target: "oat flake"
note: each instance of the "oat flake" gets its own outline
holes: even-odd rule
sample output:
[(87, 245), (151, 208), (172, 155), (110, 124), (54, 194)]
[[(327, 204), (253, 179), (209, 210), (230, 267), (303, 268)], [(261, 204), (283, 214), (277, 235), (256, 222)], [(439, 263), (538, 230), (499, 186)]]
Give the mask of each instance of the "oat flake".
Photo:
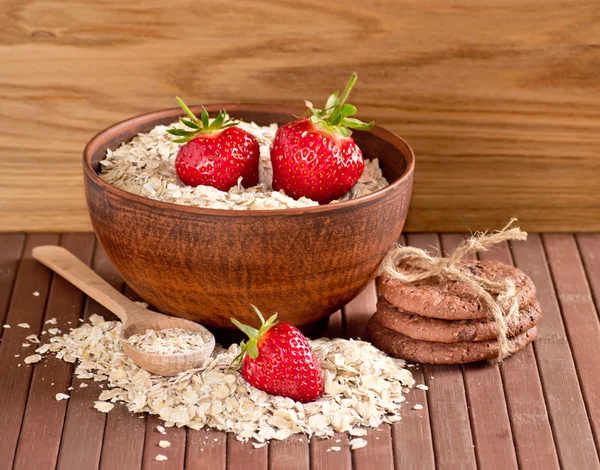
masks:
[[(95, 405), (96, 409), (107, 413), (118, 402), (124, 403), (131, 412), (156, 414), (165, 422), (165, 426), (189, 427), (196, 430), (207, 427), (236, 434), (237, 440), (253, 439), (258, 442), (265, 442), (273, 439), (282, 440), (294, 434), (303, 434), (320, 437), (332, 437), (335, 432), (348, 432), (355, 428), (377, 427), (382, 423), (398, 422), (405, 392), (414, 385), (414, 379), (402, 360), (391, 358), (367, 342), (341, 339), (321, 339), (309, 341), (321, 365), (324, 377), (325, 395), (315, 402), (303, 404), (284, 397), (271, 396), (247, 383), (240, 373), (229, 368), (232, 361), (240, 352), (238, 344), (227, 349), (217, 346), (206, 368), (187, 371), (173, 377), (156, 376), (140, 368), (123, 353), (119, 338), (122, 327), (121, 322), (106, 321), (100, 315), (92, 315), (87, 323), (62, 336), (50, 338), (50, 350), (58, 359), (78, 361), (74, 374), (79, 378), (108, 383), (108, 388), (102, 391)], [(355, 439), (355, 445), (360, 445), (361, 439)]]
[(200, 349), (213, 337), (208, 333), (190, 332), (180, 328), (168, 328), (170, 329), (158, 330), (149, 329), (143, 334), (131, 335), (127, 340), (131, 345), (143, 351), (152, 353), (163, 354), (175, 354), (184, 353)]
[(27, 356), (24, 360), (25, 364), (33, 364), (39, 362), (42, 358), (42, 356), (38, 354), (34, 354), (34, 355)]
[[(226, 192), (209, 186), (201, 185), (197, 187), (186, 186), (178, 177), (175, 170), (175, 161), (180, 145), (173, 142), (167, 130), (171, 128), (183, 128), (183, 124), (178, 122), (167, 126), (157, 126), (145, 134), (140, 134), (113, 151), (107, 149), (106, 158), (100, 162), (100, 177), (112, 185), (128, 192), (152, 199), (182, 205), (229, 210), (257, 210), (294, 208), (314, 206), (319, 204), (305, 197), (295, 200), (281, 191), (277, 192), (272, 189), (272, 170), (270, 158), (270, 147), (277, 130), (277, 124), (262, 127), (252, 123), (241, 122), (237, 125), (255, 136), (260, 146), (259, 185), (249, 188), (243, 188), (239, 183)], [(389, 185), (379, 167), (378, 159), (365, 160), (365, 169), (359, 180), (341, 200), (352, 199), (372, 193)]]
[(366, 446), (367, 445), (367, 441), (366, 440), (361, 438), (356, 438), (358, 439), (352, 439), (350, 442), (351, 449), (354, 450), (362, 448)]

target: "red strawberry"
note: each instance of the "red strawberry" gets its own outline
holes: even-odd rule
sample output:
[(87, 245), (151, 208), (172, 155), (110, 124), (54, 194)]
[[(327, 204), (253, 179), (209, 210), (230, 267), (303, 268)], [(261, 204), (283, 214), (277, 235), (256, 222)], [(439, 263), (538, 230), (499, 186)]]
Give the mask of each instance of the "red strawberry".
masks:
[(240, 176), (245, 187), (258, 185), (259, 145), (256, 139), (249, 133), (237, 127), (238, 122), (228, 120), (226, 112), (221, 110), (216, 118), (209, 125), (209, 114), (202, 106), (202, 120), (198, 119), (178, 97), (178, 102), (190, 119), (181, 119), (182, 123), (191, 130), (179, 129), (171, 129), (166, 132), (179, 137), (175, 142), (184, 143), (179, 150), (174, 167), (179, 177), (185, 184), (190, 186), (207, 185), (225, 191), (236, 185)]
[(362, 152), (351, 137), (352, 129), (367, 130), (373, 128), (373, 123), (366, 123), (351, 117), (357, 111), (354, 106), (345, 102), (357, 78), (354, 73), (340, 98), (337, 91), (330, 96), (323, 110), (313, 108), (311, 102), (305, 102), (310, 110), (306, 113), (312, 115), (292, 122), (278, 129), (271, 150), (271, 158), (273, 169), (273, 189), (283, 190), (287, 195), (297, 199), (303, 196), (323, 204), (328, 203), (343, 196), (358, 181), (364, 169), (364, 163)]
[(266, 322), (258, 309), (253, 306), (261, 321), (260, 331), (232, 319), (234, 324), (250, 337), (248, 342), (241, 342), (242, 353), (236, 359), (242, 361), (242, 375), (253, 386), (270, 394), (287, 397), (300, 402), (307, 402), (314, 401), (322, 395), (324, 387), (319, 364), (317, 359), (306, 339), (298, 329), (289, 323), (282, 323), (276, 324), (277, 313), (269, 318)]

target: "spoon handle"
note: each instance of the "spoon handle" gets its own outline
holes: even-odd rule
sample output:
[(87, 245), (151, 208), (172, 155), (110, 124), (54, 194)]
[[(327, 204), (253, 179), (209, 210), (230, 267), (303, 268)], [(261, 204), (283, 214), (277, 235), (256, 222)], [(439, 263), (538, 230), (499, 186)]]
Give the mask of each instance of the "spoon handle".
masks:
[(127, 322), (127, 312), (137, 309), (137, 305), (115, 289), (74, 255), (63, 247), (55, 246), (37, 246), (32, 251), (33, 257), (40, 262), (57, 273), (92, 298), (119, 317), (124, 324)]

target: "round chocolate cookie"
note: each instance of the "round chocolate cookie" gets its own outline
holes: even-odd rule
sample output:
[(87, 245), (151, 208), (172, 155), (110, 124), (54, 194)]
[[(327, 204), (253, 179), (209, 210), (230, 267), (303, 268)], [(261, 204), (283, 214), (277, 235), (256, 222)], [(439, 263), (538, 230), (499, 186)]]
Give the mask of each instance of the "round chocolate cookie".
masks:
[[(388, 274), (384, 273), (376, 279), (379, 291), (390, 304), (404, 311), (427, 317), (449, 320), (462, 320), (487, 319), (487, 313), (482, 306), (472, 288), (463, 282), (449, 281), (436, 276), (412, 283), (392, 279)], [(468, 261), (460, 261), (463, 266), (474, 274), (492, 281), (512, 280), (515, 284), (518, 293), (517, 298), (520, 307), (530, 304), (536, 295), (535, 286), (529, 277), (522, 271), (516, 268), (497, 261)]]
[[(497, 331), (494, 322), (488, 319), (474, 320), (444, 320), (425, 317), (405, 312), (397, 307), (393, 306), (381, 296), (378, 302), (374, 321), (388, 329), (417, 340), (447, 343), (493, 340), (497, 337)], [(517, 336), (537, 325), (542, 315), (539, 303), (535, 299), (528, 305), (522, 307), (517, 317), (512, 320), (507, 321), (509, 336)]]
[[(384, 327), (372, 318), (367, 327), (367, 336), (374, 346), (392, 356), (415, 362), (434, 364), (460, 364), (495, 359), (498, 355), (499, 350), (497, 341), (442, 343), (416, 340), (395, 332)], [(534, 340), (537, 334), (537, 326), (509, 340), (510, 344), (510, 354), (517, 352)]]

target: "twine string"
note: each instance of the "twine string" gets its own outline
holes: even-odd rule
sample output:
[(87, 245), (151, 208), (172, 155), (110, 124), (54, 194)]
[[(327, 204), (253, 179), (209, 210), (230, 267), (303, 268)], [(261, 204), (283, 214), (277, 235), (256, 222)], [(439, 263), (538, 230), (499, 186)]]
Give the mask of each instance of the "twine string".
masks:
[(519, 314), (518, 307), (517, 290), (513, 281), (507, 280), (492, 281), (472, 273), (460, 263), (467, 255), (487, 251), (495, 245), (508, 240), (527, 240), (527, 233), (512, 225), (518, 220), (513, 217), (502, 230), (490, 233), (476, 233), (469, 238), (464, 240), (448, 258), (433, 256), (420, 248), (397, 246), (390, 251), (383, 264), (383, 270), (394, 279), (409, 283), (415, 282), (432, 277), (439, 276), (444, 279), (465, 283), (472, 288), (478, 299), (483, 305), (485, 311), (496, 327), (499, 346), (498, 363), (510, 354), (507, 320), (512, 320)]

